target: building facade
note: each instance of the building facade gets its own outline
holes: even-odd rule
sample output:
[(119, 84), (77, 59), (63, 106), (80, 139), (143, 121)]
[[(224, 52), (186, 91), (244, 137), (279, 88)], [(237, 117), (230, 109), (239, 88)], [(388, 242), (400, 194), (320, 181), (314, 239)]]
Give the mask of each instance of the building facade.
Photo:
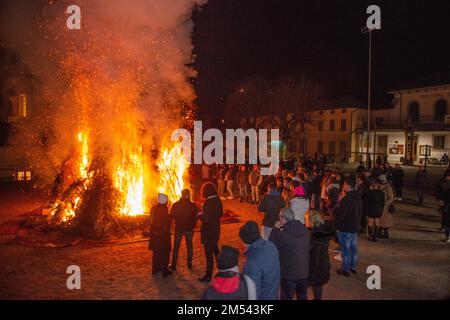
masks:
[[(394, 163), (417, 164), (423, 162), (426, 158), (431, 163), (438, 163), (444, 154), (449, 154), (450, 148), (450, 84), (415, 87), (406, 87), (389, 92), (393, 97), (393, 108), (375, 111), (371, 116), (369, 135), (369, 152), (373, 158), (379, 156), (387, 156), (388, 161)], [(363, 121), (362, 126), (356, 129), (360, 143), (356, 149), (364, 161), (367, 150), (367, 121)]]

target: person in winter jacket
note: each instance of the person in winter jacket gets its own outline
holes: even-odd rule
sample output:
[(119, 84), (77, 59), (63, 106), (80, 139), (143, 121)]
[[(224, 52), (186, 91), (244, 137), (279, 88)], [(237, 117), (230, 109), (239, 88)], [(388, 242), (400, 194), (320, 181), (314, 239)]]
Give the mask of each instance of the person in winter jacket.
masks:
[(201, 189), (202, 196), (205, 200), (201, 213), (199, 213), (199, 218), (202, 222), (201, 229), (201, 242), (203, 245), (207, 263), (205, 275), (198, 280), (201, 282), (210, 282), (212, 276), (214, 264), (214, 256), (217, 258), (219, 252), (218, 243), (220, 236), (220, 219), (223, 215), (223, 205), (217, 194), (215, 187), (212, 183), (205, 183)]
[(295, 217), (295, 220), (299, 221), (304, 225), (306, 224), (305, 217), (306, 214), (309, 208), (309, 202), (305, 195), (304, 190), (302, 186), (299, 186), (295, 188), (294, 193), (294, 197), (290, 199), (288, 206), (288, 208), (291, 208), (294, 213)]
[(229, 246), (223, 246), (218, 257), (217, 262), (219, 271), (212, 280), (210, 285), (203, 295), (203, 300), (256, 300), (257, 296), (256, 287), (254, 282), (250, 277), (239, 272), (238, 262), (239, 254), (238, 250)]
[(395, 198), (399, 199), (397, 200), (402, 200), (402, 192), (404, 176), (404, 173), (402, 169), (399, 164), (396, 164), (392, 173), (392, 180), (394, 188), (395, 194)]
[(444, 203), (443, 207), (442, 208), (442, 218), (441, 222), (444, 230), (445, 236), (445, 242), (450, 243), (450, 171), (447, 176), (446, 176), (444, 180), (445, 182), (442, 187), (443, 187), (442, 199), (441, 199)]
[(239, 235), (241, 239), (247, 246), (245, 254), (247, 258), (243, 271), (244, 274), (249, 276), (255, 283), (258, 300), (279, 300), (280, 272), (280, 265), (278, 249), (271, 241), (267, 241), (261, 238), (258, 226), (255, 221), (249, 221), (240, 228)]
[(420, 165), (415, 177), (414, 184), (417, 192), (418, 198), (418, 205), (422, 205), (425, 186), (426, 184), (427, 174), (425, 169), (423, 165)]
[(159, 192), (156, 205), (152, 207), (150, 215), (151, 222), (150, 223), (150, 234), (149, 249), (153, 251), (152, 266), (152, 275), (156, 275), (157, 273), (162, 272), (162, 277), (165, 278), (172, 273), (168, 267), (171, 247), (171, 238), (170, 227), (171, 219), (169, 215), (167, 204), (168, 196)]
[(220, 199), (225, 199), (224, 196), (226, 185), (225, 179), (226, 169), (222, 166), (220, 164), (217, 168), (216, 174), (217, 180), (217, 186), (218, 190), (217, 192)]
[(275, 244), (278, 249), (280, 259), (281, 277), (281, 300), (292, 300), (294, 293), (296, 293), (298, 300), (307, 300), (307, 293), (309, 269), (309, 255), (310, 233), (306, 227), (296, 219), (293, 211), (289, 208), (283, 208), (280, 212), (280, 220), (276, 222), (269, 239)]
[(330, 260), (328, 252), (329, 248), (329, 241), (333, 236), (332, 228), (329, 223), (324, 221), (320, 215), (320, 212), (316, 210), (311, 210), (309, 217), (311, 229), (311, 239), (309, 251), (309, 268), (308, 285), (312, 287), (313, 291), (313, 300), (322, 300), (323, 286), (328, 283), (330, 276)]
[(192, 268), (193, 250), (193, 240), (194, 228), (198, 220), (197, 215), (199, 211), (197, 207), (190, 199), (190, 189), (185, 189), (181, 193), (182, 195), (181, 199), (173, 204), (170, 213), (171, 218), (175, 222), (174, 245), (172, 256), (171, 270), (176, 271), (179, 250), (182, 238), (185, 237), (187, 249), (187, 265), (190, 270)]
[(356, 270), (358, 259), (357, 235), (361, 227), (361, 218), (363, 206), (362, 200), (359, 194), (355, 189), (356, 183), (356, 179), (353, 175), (344, 180), (343, 189), (345, 195), (337, 206), (335, 210), (336, 215), (335, 220), (335, 226), (337, 235), (342, 253), (342, 268), (337, 270), (337, 274), (349, 277), (351, 271), (354, 275), (358, 272)]
[(385, 197), (384, 205), (382, 214), (380, 218), (380, 227), (378, 235), (379, 238), (389, 239), (389, 231), (388, 233), (389, 228), (393, 226), (392, 215), (389, 209), (394, 201), (394, 194), (391, 186), (384, 175), (382, 175), (377, 179), (383, 184)]
[(259, 203), (260, 199), (259, 186), (262, 181), (262, 177), (259, 172), (259, 169), (257, 165), (254, 165), (252, 170), (249, 175), (249, 182), (251, 189), (252, 203), (257, 204)]
[(247, 201), (247, 193), (248, 181), (248, 177), (245, 166), (243, 165), (242, 165), (239, 170), (239, 171), (236, 176), (236, 179), (238, 184), (239, 190), (239, 194), (240, 202)]
[(279, 211), (283, 208), (285, 204), (281, 195), (276, 189), (276, 184), (271, 183), (268, 188), (268, 192), (263, 198), (260, 203), (258, 207), (258, 211), (264, 213), (263, 224), (262, 229), (263, 239), (268, 240), (272, 229), (279, 216)]
[(373, 181), (370, 185), (369, 190), (364, 198), (364, 210), (368, 217), (368, 229), (369, 241), (377, 241), (377, 237), (379, 226), (379, 220), (383, 213), (385, 201), (385, 187), (381, 182)]

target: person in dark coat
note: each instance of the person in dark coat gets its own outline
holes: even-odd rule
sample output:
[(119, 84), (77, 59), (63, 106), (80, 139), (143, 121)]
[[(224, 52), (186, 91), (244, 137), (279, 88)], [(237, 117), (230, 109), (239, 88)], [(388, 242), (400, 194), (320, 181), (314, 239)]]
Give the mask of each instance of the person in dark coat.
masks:
[(218, 243), (220, 236), (220, 219), (223, 215), (223, 205), (217, 194), (215, 186), (211, 183), (205, 183), (202, 187), (201, 192), (202, 196), (205, 200), (202, 211), (198, 216), (202, 223), (201, 228), (201, 243), (203, 244), (206, 258), (206, 271), (204, 276), (198, 280), (201, 282), (210, 282), (212, 277), (214, 265), (214, 255), (217, 259), (218, 253), (219, 255)]
[(238, 261), (239, 255), (239, 251), (235, 248), (228, 246), (223, 246), (218, 257), (217, 262), (219, 271), (214, 277), (210, 285), (203, 295), (203, 300), (256, 300), (257, 296), (255, 283), (250, 277), (239, 272)]
[(396, 164), (392, 173), (392, 180), (395, 194), (395, 198), (399, 199), (397, 200), (402, 200), (402, 192), (404, 176), (404, 173), (402, 169), (399, 164)]
[(276, 246), (271, 241), (267, 241), (261, 238), (258, 224), (254, 221), (248, 221), (240, 228), (239, 235), (242, 241), (248, 246), (245, 252), (247, 259), (243, 269), (243, 273), (251, 278), (255, 283), (258, 300), (279, 300), (280, 272), (280, 267), (279, 254)]
[(418, 197), (418, 205), (422, 205), (423, 201), (423, 196), (426, 183), (427, 175), (426, 171), (423, 165), (420, 165), (415, 178), (414, 182)]
[(330, 272), (331, 266), (328, 252), (329, 248), (329, 240), (333, 238), (332, 226), (321, 218), (320, 211), (315, 210), (311, 210), (309, 217), (309, 224), (312, 228), (311, 233), (311, 240), (309, 250), (309, 268), (308, 285), (312, 287), (313, 291), (313, 300), (321, 300), (323, 293), (323, 286), (328, 283), (330, 276)]
[(359, 175), (360, 175), (364, 172), (365, 168), (363, 161), (360, 161), (358, 167), (356, 169), (356, 174)]
[(441, 184), (441, 195), (439, 200), (443, 202), (444, 204), (442, 208), (441, 207), (442, 212), (442, 216), (441, 223), (445, 234), (445, 238), (444, 241), (448, 243), (450, 243), (450, 172), (442, 179)]
[(279, 251), (281, 274), (281, 300), (292, 300), (295, 292), (298, 300), (307, 300), (307, 295), (309, 268), (309, 256), (310, 234), (309, 230), (299, 221), (295, 219), (294, 212), (289, 208), (282, 208), (279, 215), (280, 220), (276, 222), (270, 236), (269, 240), (275, 244)]
[(351, 271), (354, 275), (358, 272), (356, 270), (358, 259), (357, 235), (361, 227), (361, 218), (363, 207), (362, 199), (358, 192), (355, 189), (356, 183), (356, 179), (353, 175), (345, 179), (343, 187), (345, 194), (335, 210), (335, 227), (340, 247), (342, 251), (342, 268), (337, 270), (337, 274), (349, 277)]
[(384, 188), (383, 184), (376, 181), (373, 181), (370, 185), (369, 190), (364, 198), (364, 210), (367, 214), (368, 218), (368, 229), (369, 241), (377, 241), (377, 237), (379, 226), (380, 226), (379, 221), (383, 213), (385, 202), (385, 195)]
[(171, 246), (171, 238), (170, 227), (171, 219), (169, 215), (167, 204), (168, 199), (167, 195), (161, 193), (158, 194), (157, 205), (153, 206), (151, 210), (150, 236), (149, 249), (153, 251), (152, 266), (152, 275), (162, 272), (163, 279), (173, 273), (168, 269)]
[(190, 270), (192, 268), (193, 250), (193, 240), (194, 228), (197, 222), (197, 215), (199, 211), (197, 207), (190, 199), (190, 190), (187, 189), (182, 190), (182, 195), (181, 199), (173, 204), (170, 213), (171, 219), (173, 219), (175, 223), (174, 246), (172, 256), (172, 263), (170, 267), (172, 271), (176, 271), (178, 257), (180, 245), (183, 237), (185, 237), (187, 252), (187, 265)]
[(262, 229), (263, 239), (268, 240), (272, 229), (276, 221), (278, 221), (280, 211), (285, 205), (284, 201), (281, 195), (278, 191), (275, 183), (271, 183), (268, 187), (268, 192), (263, 198), (258, 206), (258, 211), (264, 213), (263, 224)]

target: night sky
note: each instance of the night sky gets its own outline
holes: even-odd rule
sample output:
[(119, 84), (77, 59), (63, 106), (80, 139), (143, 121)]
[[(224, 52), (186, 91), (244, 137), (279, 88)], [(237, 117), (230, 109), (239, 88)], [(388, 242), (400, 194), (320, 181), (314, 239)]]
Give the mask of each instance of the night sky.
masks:
[(329, 98), (337, 98), (348, 96), (358, 99), (365, 103), (367, 99), (368, 35), (360, 33), (367, 20), (366, 8), (373, 3), (381, 6), (382, 30), (373, 33), (373, 80), (374, 100), (376, 104), (390, 104), (388, 90), (429, 76), (437, 72), (450, 72), (450, 1), (399, 0), (391, 1), (337, 0), (209, 0), (208, 4), (194, 14), (195, 27), (193, 40), (197, 59), (194, 65), (199, 74), (195, 82), (198, 97), (199, 117), (213, 125), (221, 119), (226, 98), (243, 80), (258, 75), (274, 79), (284, 75), (298, 76), (303, 75), (317, 80), (325, 89)]

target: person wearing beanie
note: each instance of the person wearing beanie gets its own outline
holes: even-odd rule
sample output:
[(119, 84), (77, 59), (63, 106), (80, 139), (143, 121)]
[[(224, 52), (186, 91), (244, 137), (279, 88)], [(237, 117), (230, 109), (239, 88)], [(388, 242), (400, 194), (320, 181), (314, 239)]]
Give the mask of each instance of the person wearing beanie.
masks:
[(254, 282), (250, 277), (240, 273), (238, 265), (239, 251), (233, 247), (227, 246), (223, 246), (218, 257), (217, 262), (219, 271), (214, 277), (210, 285), (203, 295), (203, 300), (256, 300), (256, 287)]
[(182, 195), (180, 200), (173, 204), (170, 213), (171, 219), (173, 219), (175, 223), (174, 246), (172, 256), (172, 262), (170, 267), (172, 271), (176, 271), (178, 257), (180, 245), (183, 237), (185, 237), (187, 249), (187, 266), (190, 270), (192, 268), (193, 250), (193, 240), (194, 228), (197, 222), (197, 214), (199, 211), (196, 205), (190, 199), (190, 189), (184, 189), (181, 193)]
[(393, 225), (393, 223), (391, 211), (393, 207), (394, 198), (394, 194), (393, 189), (390, 184), (385, 175), (380, 175), (379, 179), (381, 183), (384, 187), (384, 205), (383, 209), (382, 214), (379, 220), (379, 226), (378, 237), (384, 239), (389, 239), (389, 230)]
[(307, 295), (309, 268), (309, 255), (310, 231), (301, 222), (297, 220), (292, 209), (288, 208), (282, 208), (279, 215), (280, 219), (275, 225), (270, 237), (270, 241), (272, 241), (278, 249), (280, 258), (281, 276), (281, 300), (292, 300), (295, 292), (299, 300), (307, 300)]
[(202, 198), (205, 199), (201, 213), (199, 213), (199, 218), (202, 222), (201, 229), (201, 243), (203, 243), (206, 260), (206, 268), (205, 275), (201, 278), (197, 279), (201, 282), (210, 282), (212, 277), (214, 265), (214, 255), (217, 259), (218, 253), (219, 255), (218, 243), (220, 236), (220, 219), (223, 215), (223, 206), (215, 187), (212, 183), (205, 183), (201, 189)]
[(246, 244), (247, 248), (245, 255), (247, 258), (246, 262), (244, 266), (243, 273), (251, 278), (255, 282), (257, 295), (257, 299), (262, 300), (275, 300), (279, 299), (280, 271), (280, 266), (278, 250), (274, 244), (270, 241), (265, 240), (261, 238), (258, 224), (254, 221), (248, 221), (240, 228), (239, 235), (242, 241)]
[(268, 187), (267, 194), (266, 193), (258, 206), (258, 211), (264, 213), (263, 224), (262, 228), (263, 238), (268, 241), (270, 233), (275, 223), (278, 219), (278, 214), (281, 208), (285, 206), (283, 199), (277, 189), (276, 183), (270, 183)]
[(157, 197), (157, 204), (152, 207), (150, 215), (150, 234), (149, 249), (153, 251), (152, 266), (152, 275), (156, 275), (157, 273), (162, 272), (162, 277), (165, 278), (172, 273), (168, 267), (171, 248), (171, 238), (170, 227), (171, 219), (168, 212), (167, 202), (168, 198), (166, 194), (159, 193)]

